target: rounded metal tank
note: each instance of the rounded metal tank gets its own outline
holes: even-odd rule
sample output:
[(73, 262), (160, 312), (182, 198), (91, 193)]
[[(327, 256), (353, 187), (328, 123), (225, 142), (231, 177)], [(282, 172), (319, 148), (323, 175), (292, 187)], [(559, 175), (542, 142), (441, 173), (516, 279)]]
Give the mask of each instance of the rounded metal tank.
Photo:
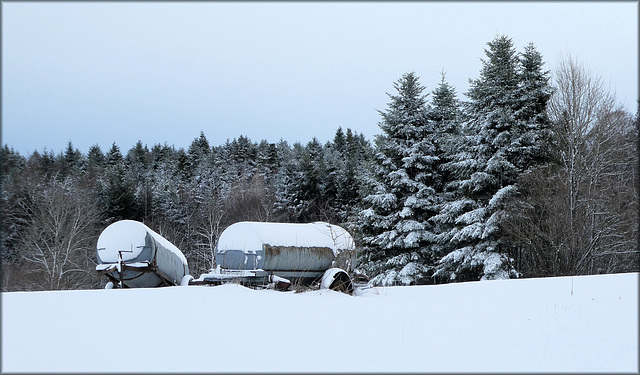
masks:
[(122, 220), (109, 225), (100, 235), (97, 242), (97, 256), (99, 264), (96, 268), (97, 271), (105, 274), (113, 281), (119, 281), (122, 275), (124, 286), (135, 288), (140, 287), (154, 287), (164, 285), (179, 285), (181, 281), (189, 272), (186, 258), (178, 248), (160, 235), (149, 228), (141, 222), (130, 220)]
[(352, 237), (344, 228), (324, 222), (319, 222), (303, 224), (256, 222), (238, 222), (227, 227), (221, 234), (218, 241), (215, 259), (217, 264), (223, 269), (246, 270), (261, 269), (268, 272), (273, 272), (284, 277), (316, 277), (333, 266), (335, 261), (343, 254), (354, 255), (355, 247)]

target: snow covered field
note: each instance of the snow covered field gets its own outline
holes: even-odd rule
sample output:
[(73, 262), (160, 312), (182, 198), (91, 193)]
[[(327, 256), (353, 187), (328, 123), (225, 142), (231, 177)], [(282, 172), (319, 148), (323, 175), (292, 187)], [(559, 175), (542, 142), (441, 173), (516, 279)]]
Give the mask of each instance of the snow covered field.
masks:
[[(176, 287), (145, 289), (2, 293), (2, 372), (406, 372), (638, 372), (638, 273), (612, 275), (493, 281), (430, 286), (371, 288), (354, 297), (327, 290), (299, 293), (249, 289), (236, 285), (212, 287)], [(187, 334), (199, 332), (197, 339)]]

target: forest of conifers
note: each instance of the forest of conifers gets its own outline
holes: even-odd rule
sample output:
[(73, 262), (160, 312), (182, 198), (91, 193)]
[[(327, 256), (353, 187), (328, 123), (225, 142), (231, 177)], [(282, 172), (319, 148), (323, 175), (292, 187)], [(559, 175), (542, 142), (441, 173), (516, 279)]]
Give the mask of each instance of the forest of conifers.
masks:
[(572, 57), (564, 58), (553, 72), (546, 71), (542, 57), (531, 43), (519, 53), (508, 36), (499, 36), (487, 44), (482, 69), (461, 98), (443, 76), (433, 91), (428, 93), (414, 72), (406, 73), (392, 85), (387, 108), (380, 110), (380, 133), (372, 141), (349, 129), (338, 128), (333, 139), (323, 144), (315, 138), (306, 143), (254, 141), (244, 135), (220, 145), (211, 145), (206, 136), (206, 124), (186, 150), (165, 143), (148, 147), (142, 140), (129, 150), (122, 150), (114, 143), (108, 151), (93, 145), (85, 155), (70, 143), (64, 152), (43, 151), (21, 156), (6, 144), (0, 151), (2, 176), (1, 235), (2, 291), (100, 288), (107, 282), (95, 274), (97, 237), (108, 224), (121, 219), (140, 220), (181, 249), (195, 277), (213, 267), (216, 239), (227, 226), (238, 221), (304, 222), (325, 221), (345, 227), (355, 236), (359, 267), (375, 285), (409, 285), (523, 277), (539, 277), (639, 271), (638, 234), (638, 117), (624, 109), (598, 78)]

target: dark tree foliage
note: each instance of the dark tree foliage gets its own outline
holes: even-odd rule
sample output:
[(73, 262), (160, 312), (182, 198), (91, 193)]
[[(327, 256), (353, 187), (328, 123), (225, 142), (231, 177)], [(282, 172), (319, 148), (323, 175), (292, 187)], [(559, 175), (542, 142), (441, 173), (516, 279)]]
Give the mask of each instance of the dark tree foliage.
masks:
[(108, 223), (126, 219), (139, 220), (138, 214), (138, 210), (135, 193), (135, 187), (131, 181), (127, 178), (125, 168), (120, 165), (108, 170), (102, 184), (100, 194), (100, 200), (103, 216)]

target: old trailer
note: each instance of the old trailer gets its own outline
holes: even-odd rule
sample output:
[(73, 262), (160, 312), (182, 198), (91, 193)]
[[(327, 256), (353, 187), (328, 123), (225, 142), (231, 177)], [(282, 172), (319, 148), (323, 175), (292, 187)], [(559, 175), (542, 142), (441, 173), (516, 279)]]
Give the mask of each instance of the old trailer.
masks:
[(195, 284), (218, 284), (231, 281), (253, 286), (271, 285), (279, 289), (286, 289), (291, 283), (310, 285), (316, 282), (322, 287), (353, 293), (354, 283), (350, 274), (357, 277), (356, 283), (365, 279), (364, 275), (354, 274), (355, 246), (353, 238), (344, 228), (324, 222), (307, 223), (303, 224), (256, 222), (238, 222), (226, 228), (219, 237), (215, 255), (216, 267), (190, 283)]
[(97, 258), (99, 263), (96, 267), (96, 271), (107, 276), (110, 281), (106, 288), (117, 287), (126, 287), (133, 288), (177, 285), (190, 278), (187, 260), (181, 251), (173, 244), (141, 222), (130, 220), (122, 220), (113, 223), (103, 230), (97, 241)]
[(100, 235), (97, 242), (97, 272), (106, 276), (110, 280), (105, 288), (139, 288), (178, 285), (218, 285), (231, 282), (258, 288), (273, 288), (286, 291), (292, 285), (315, 285), (319, 287), (352, 293), (356, 287), (366, 285), (368, 281), (366, 276), (354, 272), (355, 246), (352, 236), (342, 227), (322, 222), (303, 224), (248, 222), (235, 223), (226, 228), (219, 237), (214, 258), (214, 268), (196, 279), (190, 275), (186, 258), (178, 248), (141, 222), (130, 220), (122, 220), (109, 225)]

